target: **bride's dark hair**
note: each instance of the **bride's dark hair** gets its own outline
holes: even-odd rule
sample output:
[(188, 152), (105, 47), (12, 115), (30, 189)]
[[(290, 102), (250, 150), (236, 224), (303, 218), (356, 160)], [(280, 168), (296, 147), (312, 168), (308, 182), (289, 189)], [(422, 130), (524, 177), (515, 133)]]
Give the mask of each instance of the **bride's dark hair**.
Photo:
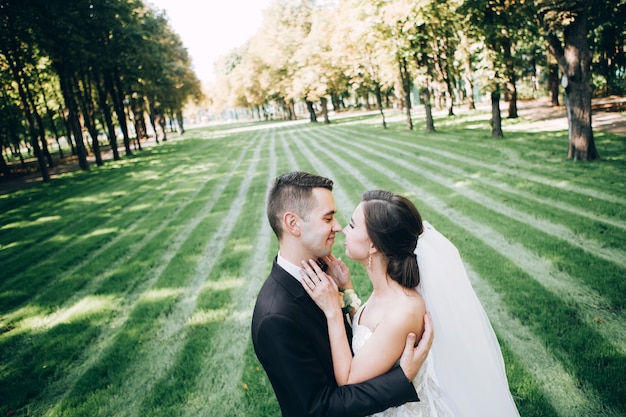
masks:
[(390, 277), (406, 288), (416, 287), (420, 281), (419, 272), (415, 253), (418, 237), (423, 231), (422, 218), (414, 204), (405, 197), (381, 190), (366, 191), (362, 196), (362, 206), (364, 214), (366, 230), (373, 244), (388, 260), (387, 272)]

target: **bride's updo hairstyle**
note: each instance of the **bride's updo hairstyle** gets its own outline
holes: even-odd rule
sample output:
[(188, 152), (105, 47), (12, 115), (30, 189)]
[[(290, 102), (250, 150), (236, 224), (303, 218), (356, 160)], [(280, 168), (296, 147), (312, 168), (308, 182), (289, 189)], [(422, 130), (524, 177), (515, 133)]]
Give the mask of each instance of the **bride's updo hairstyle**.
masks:
[(405, 197), (381, 190), (366, 191), (362, 196), (362, 207), (364, 214), (366, 230), (373, 244), (388, 260), (387, 273), (391, 278), (407, 288), (416, 287), (420, 281), (418, 265), (415, 253), (418, 237), (423, 231), (422, 218), (414, 204)]

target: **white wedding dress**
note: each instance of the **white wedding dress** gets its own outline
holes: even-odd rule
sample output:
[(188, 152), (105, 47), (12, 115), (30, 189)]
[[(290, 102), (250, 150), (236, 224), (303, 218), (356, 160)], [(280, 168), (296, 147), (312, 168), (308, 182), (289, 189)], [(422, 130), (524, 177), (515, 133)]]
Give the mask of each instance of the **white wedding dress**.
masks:
[[(440, 388), (436, 380), (433, 366), (432, 355), (429, 355), (413, 382), (420, 401), (409, 403), (399, 407), (393, 407), (373, 415), (383, 417), (455, 417), (453, 411), (449, 409), (441, 395)], [(373, 332), (367, 327), (359, 324), (361, 313), (365, 305), (358, 309), (353, 318), (353, 334), (352, 347), (355, 354), (364, 344)]]
[[(455, 246), (428, 223), (424, 221), (424, 233), (419, 237), (416, 252), (420, 274), (420, 283), (417, 289), (422, 294), (433, 323), (434, 341), (426, 361), (413, 383), (421, 401), (385, 410), (375, 416), (399, 417), (520, 417), (509, 390), (502, 354), (495, 334), (488, 318), (472, 287), (459, 254)], [(370, 329), (358, 323), (364, 305), (354, 315), (352, 348), (355, 353), (364, 345), (371, 334)]]

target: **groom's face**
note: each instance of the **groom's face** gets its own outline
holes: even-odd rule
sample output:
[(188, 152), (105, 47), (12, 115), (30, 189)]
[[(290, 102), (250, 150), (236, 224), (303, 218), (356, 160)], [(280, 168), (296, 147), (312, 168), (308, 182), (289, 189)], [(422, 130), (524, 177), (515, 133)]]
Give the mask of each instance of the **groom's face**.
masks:
[(342, 231), (341, 227), (335, 217), (336, 209), (333, 196), (331, 191), (323, 188), (314, 188), (312, 192), (315, 203), (306, 220), (300, 219), (301, 237), (301, 241), (303, 245), (311, 254), (315, 258), (319, 258), (327, 256), (332, 253), (332, 247), (334, 243), (336, 234)]

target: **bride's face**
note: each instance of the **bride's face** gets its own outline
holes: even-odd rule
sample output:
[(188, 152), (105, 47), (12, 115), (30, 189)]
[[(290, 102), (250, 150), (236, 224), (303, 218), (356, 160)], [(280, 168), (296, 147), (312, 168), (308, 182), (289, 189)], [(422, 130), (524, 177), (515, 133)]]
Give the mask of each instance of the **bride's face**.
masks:
[(350, 221), (349, 225), (344, 228), (345, 240), (346, 256), (351, 259), (360, 261), (364, 263), (367, 262), (372, 244), (366, 229), (362, 204), (359, 204), (355, 210)]

